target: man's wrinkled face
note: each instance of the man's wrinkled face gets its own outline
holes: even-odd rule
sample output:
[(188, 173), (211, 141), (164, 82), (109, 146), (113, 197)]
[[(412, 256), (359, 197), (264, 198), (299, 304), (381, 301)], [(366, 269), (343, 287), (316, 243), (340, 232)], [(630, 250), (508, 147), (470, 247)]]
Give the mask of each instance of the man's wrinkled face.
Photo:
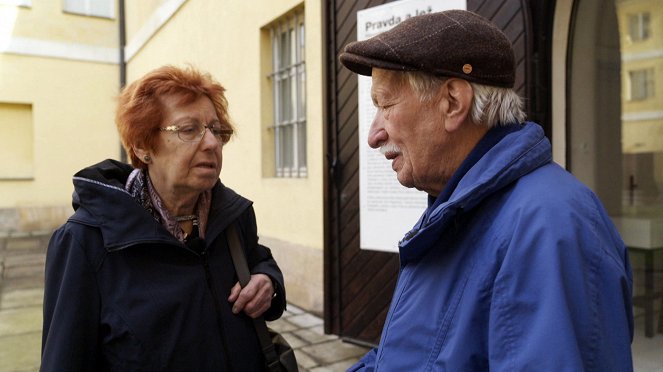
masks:
[(442, 184), (446, 183), (449, 171), (445, 162), (446, 150), (449, 139), (444, 127), (444, 118), (441, 111), (443, 103), (439, 97), (435, 97), (429, 101), (422, 101), (417, 93), (411, 88), (402, 73), (374, 68), (372, 72), (372, 83), (371, 94), (377, 112), (369, 130), (368, 143), (371, 148), (379, 148), (385, 158), (392, 161), (392, 169), (396, 172), (399, 182), (406, 187), (413, 187), (433, 195), (439, 194)]

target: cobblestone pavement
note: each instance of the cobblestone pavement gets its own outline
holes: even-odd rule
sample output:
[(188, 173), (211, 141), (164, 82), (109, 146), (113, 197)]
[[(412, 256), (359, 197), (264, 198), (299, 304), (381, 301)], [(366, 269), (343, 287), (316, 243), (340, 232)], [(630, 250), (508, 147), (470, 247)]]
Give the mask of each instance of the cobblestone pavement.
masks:
[[(47, 231), (27, 234), (7, 233), (0, 232), (0, 372), (31, 371), (38, 371), (40, 362), (41, 329), (42, 323), (43, 273), (46, 246), (51, 233)], [(338, 337), (324, 334), (322, 319), (291, 304), (281, 319), (269, 323), (270, 327), (280, 332), (293, 347), (302, 372), (327, 372), (344, 371), (366, 352), (366, 348), (341, 341)]]

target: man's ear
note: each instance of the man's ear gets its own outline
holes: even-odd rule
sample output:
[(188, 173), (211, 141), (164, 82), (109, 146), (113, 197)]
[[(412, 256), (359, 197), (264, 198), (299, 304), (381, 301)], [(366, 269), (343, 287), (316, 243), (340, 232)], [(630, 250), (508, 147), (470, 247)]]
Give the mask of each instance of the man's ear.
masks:
[(456, 78), (452, 78), (445, 81), (444, 98), (445, 104), (441, 106), (445, 120), (445, 128), (447, 132), (453, 132), (457, 130), (467, 121), (473, 98), (473, 89), (469, 82), (465, 80)]

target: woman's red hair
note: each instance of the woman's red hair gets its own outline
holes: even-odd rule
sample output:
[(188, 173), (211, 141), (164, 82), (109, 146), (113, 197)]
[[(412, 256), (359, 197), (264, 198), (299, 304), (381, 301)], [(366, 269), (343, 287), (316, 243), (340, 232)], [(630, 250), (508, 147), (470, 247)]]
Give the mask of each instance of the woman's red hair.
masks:
[(119, 96), (118, 105), (116, 113), (116, 123), (122, 143), (134, 167), (145, 169), (147, 165), (135, 155), (133, 149), (138, 148), (145, 149), (151, 152), (156, 152), (157, 135), (162, 124), (164, 107), (159, 97), (173, 94), (181, 96), (181, 103), (185, 104), (193, 102), (203, 95), (207, 96), (213, 103), (218, 119), (226, 129), (234, 129), (229, 119), (227, 109), (227, 101), (224, 94), (225, 88), (208, 74), (201, 72), (191, 67), (183, 68), (167, 65), (151, 71), (122, 90)]

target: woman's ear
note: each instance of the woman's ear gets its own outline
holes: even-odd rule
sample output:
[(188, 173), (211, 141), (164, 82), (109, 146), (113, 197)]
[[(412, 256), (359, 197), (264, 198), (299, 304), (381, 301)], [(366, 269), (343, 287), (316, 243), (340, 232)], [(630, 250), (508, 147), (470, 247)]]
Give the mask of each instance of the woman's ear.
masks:
[(143, 163), (148, 164), (151, 162), (151, 158), (148, 151), (144, 149), (135, 147), (132, 147), (132, 150), (136, 157), (142, 161)]
[(445, 129), (449, 132), (453, 132), (459, 129), (465, 122), (469, 122), (468, 118), (473, 98), (473, 89), (469, 82), (462, 79), (452, 78), (445, 81), (444, 99), (447, 103), (441, 106), (443, 111), (442, 114), (445, 120)]

